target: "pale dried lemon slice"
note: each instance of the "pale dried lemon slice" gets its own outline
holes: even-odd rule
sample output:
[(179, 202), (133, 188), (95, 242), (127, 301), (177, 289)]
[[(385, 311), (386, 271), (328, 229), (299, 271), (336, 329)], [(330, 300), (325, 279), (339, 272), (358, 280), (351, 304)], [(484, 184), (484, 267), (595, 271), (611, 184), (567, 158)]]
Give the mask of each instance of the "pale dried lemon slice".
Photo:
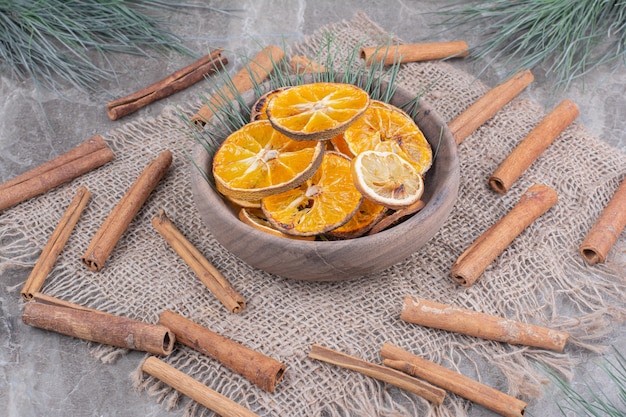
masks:
[(369, 151), (360, 152), (352, 161), (351, 169), (355, 185), (364, 196), (376, 203), (395, 210), (405, 208), (418, 201), (422, 196), (424, 189), (423, 177), (417, 171), (412, 164), (393, 152)]
[(363, 199), (362, 195), (356, 188), (352, 179), (350, 169), (350, 160), (344, 155), (332, 151), (325, 153), (322, 163), (314, 176), (295, 189), (261, 199), (262, 210), (269, 222), (277, 229), (285, 233), (302, 236), (312, 236), (322, 234), (338, 227), (348, 222), (358, 209)]
[(266, 111), (269, 120), (277, 130), (295, 140), (327, 140), (347, 129), (352, 123), (364, 113), (369, 104), (369, 96), (365, 90), (351, 84), (322, 82), (295, 86), (280, 92), (272, 96), (268, 103)]
[(322, 161), (324, 149), (324, 143), (316, 141), (295, 141), (275, 130), (267, 120), (248, 123), (228, 136), (214, 155), (212, 171), (218, 191), (227, 196), (243, 200), (255, 200), (296, 187), (313, 175)]
[(333, 138), (333, 144), (344, 153), (353, 157), (364, 151), (375, 150), (398, 153), (402, 157), (412, 163), (420, 174), (426, 173), (431, 166), (433, 157), (432, 150), (430, 145), (417, 125), (404, 111), (390, 104), (371, 99), (370, 105), (364, 114), (349, 127), (341, 137)]

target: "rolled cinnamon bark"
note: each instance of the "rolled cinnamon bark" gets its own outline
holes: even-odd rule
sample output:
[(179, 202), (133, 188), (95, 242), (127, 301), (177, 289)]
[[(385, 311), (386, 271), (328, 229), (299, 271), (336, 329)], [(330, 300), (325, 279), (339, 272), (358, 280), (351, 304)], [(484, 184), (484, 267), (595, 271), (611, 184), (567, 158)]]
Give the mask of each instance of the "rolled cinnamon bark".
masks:
[(168, 355), (172, 352), (175, 339), (174, 334), (167, 328), (161, 325), (155, 325), (90, 309), (72, 308), (70, 302), (63, 305), (48, 304), (35, 301), (26, 303), (22, 319), (25, 324), (35, 327), (86, 340), (123, 348), (144, 351), (159, 355)]
[(223, 417), (258, 417), (258, 415), (237, 403), (209, 388), (205, 385), (173, 367), (154, 357), (149, 357), (142, 363), (141, 367), (142, 371), (156, 378)]
[(254, 350), (248, 348), (232, 340), (218, 334), (170, 310), (162, 311), (158, 322), (173, 331), (176, 336), (178, 342), (216, 359), (226, 367), (241, 375), (262, 389), (268, 392), (274, 392), (276, 386), (283, 377), (286, 367), (283, 363)]
[(568, 333), (487, 314), (413, 297), (407, 295), (404, 300), (403, 308), (400, 317), (403, 321), (437, 329), (450, 331), (470, 336), (517, 345), (531, 346), (559, 351), (563, 351), (566, 342), (569, 337)]
[(503, 107), (520, 93), (534, 80), (534, 76), (528, 69), (517, 74), (489, 91), (453, 120), (449, 124), (449, 128), (458, 145), (479, 127), (493, 116)]
[(625, 177), (609, 202), (603, 210), (583, 241), (580, 246), (580, 250), (583, 257), (589, 263), (594, 264), (604, 262), (609, 252), (626, 226), (626, 179)]
[(214, 115), (213, 110), (227, 104), (227, 100), (232, 100), (234, 97), (234, 90), (239, 93), (252, 89), (254, 85), (259, 83), (266, 79), (273, 70), (275, 65), (284, 58), (284, 51), (280, 48), (276, 46), (268, 46), (261, 51), (231, 79), (232, 85), (228, 85), (215, 94), (209, 99), (209, 103), (205, 104), (190, 120), (198, 126), (204, 126)]
[(159, 215), (152, 220), (152, 224), (175, 251), (192, 269), (200, 279), (207, 287), (220, 301), (227, 308), (233, 313), (239, 313), (244, 309), (246, 304), (243, 298), (226, 279), (202, 254), (198, 249), (193, 246), (167, 217), (164, 210), (160, 210)]
[(315, 73), (325, 72), (326, 68), (316, 62), (310, 60), (304, 56), (293, 56), (290, 62), (291, 67), (294, 73), (300, 74)]
[(396, 45), (369, 47), (363, 47), (360, 51), (360, 57), (365, 60), (366, 65), (371, 65), (382, 61), (385, 65), (391, 65), (395, 63), (404, 63), (460, 57), (469, 56), (469, 47), (467, 43), (461, 39), (457, 41), (453, 41), (429, 43), (420, 43)]
[(87, 268), (94, 271), (100, 271), (106, 260), (134, 217), (141, 208), (151, 193), (165, 174), (172, 162), (172, 155), (169, 150), (165, 150), (152, 162), (146, 167), (124, 196), (114, 208), (92, 239), (88, 248), (81, 259)]
[(102, 136), (97, 135), (91, 138), (80, 145), (52, 160), (22, 174), (0, 185), (0, 210), (6, 209), (26, 200), (46, 192), (58, 186), (105, 164), (114, 158), (114, 154), (106, 145)]
[(382, 219), (371, 228), (367, 233), (367, 235), (372, 235), (380, 232), (395, 224), (404, 218), (411, 215), (416, 213), (426, 206), (422, 200), (418, 200), (418, 201), (405, 208), (398, 210)]
[(78, 221), (89, 199), (91, 194), (86, 187), (79, 187), (75, 196), (69, 205), (40, 255), (21, 292), (22, 297), (26, 300), (31, 300), (34, 293), (38, 292), (52, 269), (57, 259), (64, 247), (74, 227)]
[(523, 417), (527, 404), (518, 399), (461, 374), (385, 342), (381, 350), (381, 355), (384, 359), (382, 364), (406, 373), (410, 375), (424, 380), (482, 406), (505, 417)]
[(473, 242), (457, 259), (452, 266), (450, 274), (462, 286), (470, 286), (474, 284), (490, 263), (494, 261), (515, 238), (539, 217), (554, 205), (558, 199), (556, 191), (552, 188), (542, 184), (533, 184), (522, 196), (516, 205), (505, 215)]
[(107, 114), (111, 120), (116, 120), (134, 112), (156, 101), (169, 96), (190, 86), (201, 80), (206, 76), (223, 68), (228, 62), (227, 58), (222, 55), (223, 49), (217, 49), (193, 63), (177, 71), (165, 78), (139, 91), (119, 99), (107, 103), (106, 108)]
[(313, 359), (319, 360), (361, 373), (362, 374), (390, 384), (420, 396), (436, 405), (442, 404), (445, 397), (445, 391), (430, 384), (409, 376), (402, 372), (362, 360), (340, 352), (318, 345), (313, 345), (308, 356)]
[(489, 184), (493, 190), (502, 194), (506, 193), (523, 172), (531, 166), (531, 165), (576, 118), (579, 113), (577, 105), (572, 101), (568, 100), (564, 100), (547, 115), (519, 144), (506, 158), (495, 171), (489, 179)]

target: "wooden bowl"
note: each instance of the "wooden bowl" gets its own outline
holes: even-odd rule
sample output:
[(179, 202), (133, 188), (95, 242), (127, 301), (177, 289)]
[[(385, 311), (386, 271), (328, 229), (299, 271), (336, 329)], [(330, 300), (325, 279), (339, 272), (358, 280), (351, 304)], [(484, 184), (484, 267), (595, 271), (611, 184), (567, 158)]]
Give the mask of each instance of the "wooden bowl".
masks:
[[(435, 235), (450, 214), (458, 194), (459, 180), (459, 163), (456, 144), (447, 126), (433, 108), (425, 100), (420, 100), (416, 121), (434, 150), (439, 148), (431, 169), (426, 173), (424, 193), (422, 199), (425, 203), (425, 208), (403, 222), (374, 235), (339, 241), (303, 241), (278, 237), (255, 229), (241, 222), (231, 207), (209, 184), (195, 165), (191, 163), (191, 182), (195, 203), (202, 219), (218, 242), (237, 257), (251, 266), (285, 278), (315, 281), (336, 281), (352, 279), (379, 271), (401, 261), (418, 250)], [(196, 165), (211, 174), (212, 158), (201, 144), (195, 144), (192, 155)], [(399, 88), (389, 103), (399, 106), (406, 103), (414, 96)], [(251, 106), (255, 99), (254, 91), (243, 94), (244, 102)]]

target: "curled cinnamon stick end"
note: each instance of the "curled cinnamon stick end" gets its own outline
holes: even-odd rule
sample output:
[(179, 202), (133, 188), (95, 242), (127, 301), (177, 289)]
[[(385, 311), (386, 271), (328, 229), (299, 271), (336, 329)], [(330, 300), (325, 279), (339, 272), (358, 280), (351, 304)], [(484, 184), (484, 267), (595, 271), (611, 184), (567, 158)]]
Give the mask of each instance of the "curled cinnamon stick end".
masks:
[(368, 235), (372, 235), (380, 232), (395, 224), (404, 218), (411, 215), (416, 213), (422, 209), (426, 205), (422, 200), (418, 200), (418, 201), (405, 208), (398, 210), (391, 214), (385, 217), (373, 226), (367, 234)]
[(580, 246), (580, 250), (583, 257), (589, 263), (594, 264), (604, 262), (609, 252), (626, 226), (626, 179), (625, 177), (609, 202), (603, 210), (583, 241)]
[(160, 360), (154, 357), (149, 357), (142, 363), (141, 368), (142, 371), (152, 376), (199, 403), (223, 417), (257, 417), (259, 416), (246, 408), (213, 390), (195, 379)]
[(33, 299), (33, 295), (40, 290), (69, 238), (72, 231), (87, 204), (91, 194), (86, 187), (81, 186), (77, 191), (75, 196), (64, 213), (55, 229), (41, 253), (21, 292), (22, 297), (27, 301)]
[(210, 98), (208, 103), (201, 107), (195, 115), (191, 118), (191, 122), (200, 127), (204, 126), (214, 115), (214, 110), (226, 104), (228, 99), (233, 100), (235, 92), (240, 93), (252, 89), (254, 85), (260, 83), (267, 78), (274, 69), (275, 65), (284, 58), (284, 51), (280, 48), (276, 46), (268, 46), (261, 51), (231, 79), (232, 85), (226, 86)]
[(407, 295), (404, 300), (403, 308), (400, 316), (403, 321), (437, 329), (450, 331), (470, 336), (517, 345), (522, 345), (543, 348), (562, 352), (569, 337), (568, 333), (491, 315), (457, 307), (411, 297)]
[(468, 43), (462, 40), (454, 41), (428, 43), (422, 43), (395, 45), (371, 47), (364, 47), (360, 49), (360, 57), (365, 60), (366, 65), (370, 65), (381, 62), (385, 65), (391, 65), (395, 63), (403, 63), (452, 58), (469, 56), (469, 48)]
[(114, 208), (92, 239), (86, 251), (81, 260), (86, 267), (93, 271), (100, 271), (120, 238), (159, 182), (164, 176), (172, 161), (172, 154), (169, 150), (165, 150), (145, 168), (123, 197)]
[(501, 84), (491, 89), (468, 108), (449, 123), (449, 128), (458, 145), (479, 127), (493, 116), (502, 108), (526, 88), (534, 79), (533, 75), (528, 69), (515, 75)]
[(31, 326), (90, 341), (123, 348), (144, 351), (159, 355), (168, 355), (172, 352), (175, 339), (174, 334), (167, 328), (161, 325), (154, 325), (123, 317), (78, 306), (74, 308), (70, 302), (54, 303), (49, 298), (47, 303), (31, 301), (26, 304), (22, 318), (24, 323)]
[(119, 99), (107, 103), (106, 108), (108, 117), (112, 120), (116, 120), (134, 112), (156, 101), (169, 96), (177, 92), (189, 87), (203, 79), (207, 75), (209, 75), (221, 69), (228, 64), (227, 58), (222, 55), (223, 49), (218, 49), (193, 63), (173, 73), (167, 77), (141, 90)]
[(219, 299), (221, 303), (233, 313), (239, 313), (245, 308), (246, 303), (242, 296), (238, 293), (226, 279), (202, 254), (191, 242), (187, 240), (166, 215), (164, 210), (160, 210), (158, 216), (153, 219), (152, 223), (154, 227), (175, 251), (192, 269), (208, 289)]
[(450, 274), (460, 285), (467, 286), (473, 285), (484, 271), (504, 250), (515, 238), (539, 217), (557, 203), (558, 197), (556, 191), (552, 188), (542, 184), (534, 184), (521, 197), (517, 204), (505, 215), (479, 237), (459, 256), (452, 266)]
[(308, 356), (313, 359), (319, 360), (358, 372), (364, 375), (377, 379), (418, 395), (432, 403), (438, 405), (442, 404), (445, 397), (445, 391), (428, 383), (409, 376), (402, 372), (380, 365), (368, 362), (363, 360), (329, 348), (313, 344)]
[(523, 172), (531, 166), (531, 165), (578, 116), (579, 112), (577, 105), (572, 101), (568, 100), (564, 100), (547, 115), (519, 144), (506, 158), (495, 171), (489, 179), (489, 184), (493, 190), (502, 194), (506, 193)]
[(385, 342), (381, 350), (381, 355), (384, 359), (382, 364), (406, 373), (410, 375), (424, 380), (482, 406), (505, 417), (523, 417), (527, 404), (518, 399), (461, 374)]
[(56, 187), (105, 164), (114, 159), (114, 155), (111, 149), (107, 147), (102, 136), (97, 135), (71, 150), (52, 160), (22, 174), (0, 185), (0, 210), (6, 209), (26, 200), (46, 192)]
[(309, 60), (306, 56), (293, 56), (290, 62), (291, 67), (294, 73), (301, 74), (316, 73), (325, 72), (326, 68), (314, 61)]
[(243, 376), (251, 382), (267, 392), (274, 392), (276, 386), (283, 377), (286, 367), (283, 363), (254, 350), (248, 348), (232, 340), (220, 335), (169, 310), (165, 310), (159, 317), (159, 323), (173, 331), (176, 336), (177, 341), (189, 347), (214, 358), (233, 371)]

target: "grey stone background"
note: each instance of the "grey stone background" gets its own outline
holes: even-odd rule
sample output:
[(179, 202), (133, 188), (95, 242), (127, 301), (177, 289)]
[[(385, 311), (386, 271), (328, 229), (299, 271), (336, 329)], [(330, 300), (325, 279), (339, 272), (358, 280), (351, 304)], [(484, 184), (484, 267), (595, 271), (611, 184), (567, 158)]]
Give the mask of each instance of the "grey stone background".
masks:
[[(168, 413), (145, 394), (134, 393), (129, 375), (140, 363), (143, 353), (131, 352), (113, 364), (103, 364), (90, 356), (87, 343), (25, 326), (22, 321), (18, 290), (30, 271), (0, 270), (0, 415), (9, 417), (66, 416), (180, 416), (180, 408)], [(37, 89), (31, 81), (17, 81), (0, 72), (0, 183), (69, 150), (93, 135), (105, 133), (129, 121), (158, 115), (166, 106), (195, 100), (208, 89), (208, 84), (203, 82), (118, 121), (109, 121), (105, 111), (105, 102), (138, 90), (191, 63), (193, 59), (172, 53), (167, 56), (149, 58), (130, 56), (117, 56), (118, 82), (107, 83), (108, 94), (94, 96), (69, 88), (62, 91), (64, 99), (53, 93)], [(465, 38), (472, 46), (475, 39), (457, 30), (439, 31), (429, 25), (439, 18), (428, 13), (438, 9), (438, 1), (397, 0), (384, 2), (348, 0), (337, 2), (329, 0), (305, 1), (236, 0), (209, 2), (212, 7), (238, 10), (229, 15), (201, 8), (184, 9), (166, 14), (167, 26), (185, 40), (190, 49), (202, 54), (220, 46), (228, 52), (230, 73), (240, 68), (243, 57), (255, 54), (261, 45), (299, 42), (325, 24), (352, 19), (356, 11), (362, 11), (387, 31), (408, 42), (439, 41)], [(533, 69), (536, 81), (521, 95), (534, 100), (549, 110), (564, 98), (573, 99), (580, 107), (578, 122), (585, 124), (590, 132), (626, 153), (626, 72), (622, 66), (615, 70), (600, 68), (574, 84), (568, 91), (555, 94), (541, 67)], [(547, 389), (544, 398), (529, 404), (527, 416), (562, 416), (554, 401), (560, 395)], [(607, 395), (617, 399), (617, 392), (598, 365), (605, 358), (589, 355), (584, 368), (598, 379)], [(486, 84), (494, 86), (506, 78), (506, 69), (491, 67), (479, 76)], [(625, 325), (616, 325), (606, 342), (625, 352)], [(478, 74), (484, 63), (458, 60), (453, 64), (472, 74)], [(495, 415), (476, 405), (470, 412), (474, 417)], [(579, 377), (572, 382), (575, 388), (584, 391), (587, 378)]]

